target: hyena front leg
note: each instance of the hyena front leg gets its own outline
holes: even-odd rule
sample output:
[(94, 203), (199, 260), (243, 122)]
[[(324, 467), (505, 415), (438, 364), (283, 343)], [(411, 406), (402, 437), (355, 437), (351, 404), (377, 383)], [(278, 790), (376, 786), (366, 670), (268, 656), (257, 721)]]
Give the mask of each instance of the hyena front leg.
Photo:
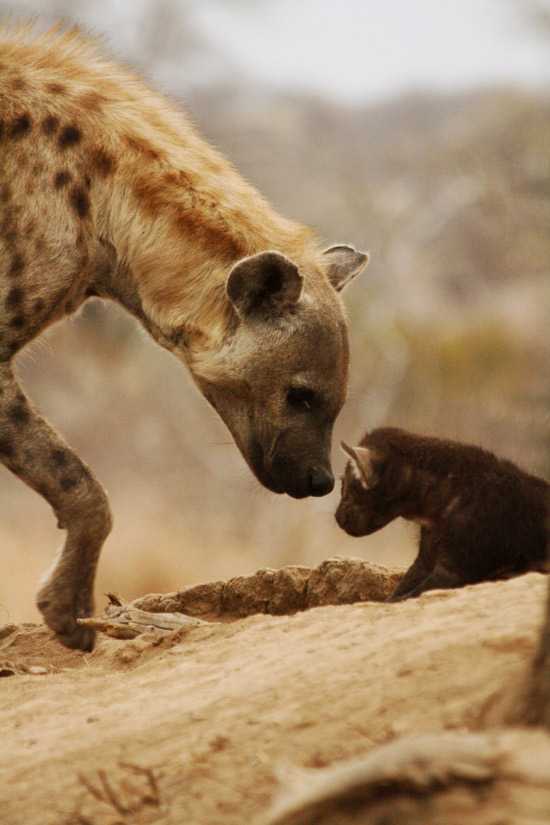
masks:
[(453, 589), (462, 587), (467, 583), (457, 572), (450, 570), (441, 562), (437, 562), (433, 571), (418, 585), (407, 594), (406, 598), (416, 598), (428, 590), (441, 589)]
[(426, 568), (421, 559), (418, 556), (415, 561), (405, 573), (403, 577), (393, 592), (385, 601), (394, 602), (407, 599), (411, 595), (412, 591), (428, 577), (430, 570)]
[(428, 577), (433, 570), (435, 566), (437, 558), (435, 553), (431, 530), (424, 526), (421, 529), (419, 551), (417, 558), (405, 574), (393, 592), (386, 600), (390, 602), (403, 600), (409, 598), (414, 590)]
[(46, 622), (58, 635), (64, 645), (91, 651), (94, 641), (93, 632), (76, 624), (76, 618), (90, 615), (93, 611), (93, 585), (98, 558), (103, 543), (111, 529), (111, 514), (106, 494), (84, 463), (74, 454), (61, 438), (34, 410), (17, 384), (10, 365), (0, 365), (0, 459), (14, 473), (48, 501), (56, 514), (59, 526), (68, 530), (63, 549), (47, 576), (37, 596), (37, 604)]

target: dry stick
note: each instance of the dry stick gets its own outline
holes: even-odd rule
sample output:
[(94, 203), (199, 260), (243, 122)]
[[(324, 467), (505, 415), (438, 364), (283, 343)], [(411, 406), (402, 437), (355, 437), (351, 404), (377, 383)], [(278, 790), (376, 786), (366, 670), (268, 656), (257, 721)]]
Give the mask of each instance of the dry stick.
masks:
[(129, 804), (125, 805), (118, 797), (111, 785), (105, 770), (99, 769), (98, 773), (105, 795), (111, 805), (119, 814), (124, 815), (130, 813), (135, 813), (134, 806)]
[(91, 796), (102, 803), (107, 801), (105, 797), (101, 791), (93, 785), (91, 781), (83, 774), (79, 772), (78, 777), (80, 782), (86, 789)]
[(148, 767), (147, 768), (131, 763), (121, 761), (118, 765), (132, 772), (145, 778), (149, 786), (150, 793), (142, 794), (142, 802), (145, 804), (160, 805), (160, 792), (156, 778), (153, 769)]

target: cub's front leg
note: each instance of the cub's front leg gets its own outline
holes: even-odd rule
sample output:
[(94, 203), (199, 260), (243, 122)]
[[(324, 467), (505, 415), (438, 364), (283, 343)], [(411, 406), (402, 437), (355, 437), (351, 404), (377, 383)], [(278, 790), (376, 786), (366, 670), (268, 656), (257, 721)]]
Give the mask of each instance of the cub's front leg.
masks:
[(407, 594), (405, 598), (414, 598), (419, 596), (426, 591), (437, 589), (451, 589), (463, 587), (468, 583), (461, 576), (458, 572), (448, 569), (443, 563), (437, 562), (433, 571), (421, 582)]
[(420, 534), (419, 551), (417, 557), (411, 566), (406, 572), (394, 591), (386, 600), (390, 602), (403, 600), (409, 597), (414, 589), (418, 587), (428, 576), (433, 571), (437, 557), (434, 551), (434, 544), (432, 540), (432, 532), (430, 528), (422, 526)]
[(407, 571), (395, 590), (387, 600), (391, 602), (403, 600), (416, 597), (427, 590), (443, 588), (455, 588), (464, 585), (465, 581), (448, 561), (444, 549), (445, 536), (436, 528), (422, 526), (421, 530), (419, 552), (415, 561)]
[(93, 587), (97, 563), (101, 548), (111, 528), (112, 521), (107, 497), (101, 485), (95, 480), (87, 466), (76, 456), (62, 439), (32, 407), (15, 380), (11, 367), (5, 364), (0, 366), (0, 459), (10, 470), (47, 500), (56, 514), (59, 526), (67, 529), (67, 537), (61, 552), (46, 577), (37, 597), (37, 604), (47, 624), (58, 634), (60, 641), (68, 647), (91, 650), (94, 642), (94, 631), (78, 626), (76, 618), (89, 616), (93, 611)]

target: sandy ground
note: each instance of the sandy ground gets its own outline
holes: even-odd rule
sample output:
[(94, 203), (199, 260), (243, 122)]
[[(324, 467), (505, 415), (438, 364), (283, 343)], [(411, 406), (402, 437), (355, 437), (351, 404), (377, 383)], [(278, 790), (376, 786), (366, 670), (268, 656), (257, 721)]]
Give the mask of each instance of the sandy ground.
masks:
[(514, 580), (426, 594), (417, 600), (394, 604), (371, 602), (316, 607), (290, 615), (254, 615), (230, 621), (214, 621), (170, 632), (149, 632), (129, 641), (100, 636), (92, 655), (63, 649), (43, 626), (25, 625), (0, 629), (0, 666), (16, 674), (0, 680), (0, 706), (3, 746), (0, 752), (0, 820), (3, 825), (108, 825), (158, 823), (173, 825), (260, 824), (281, 788), (280, 774), (295, 767), (323, 768), (366, 753), (403, 735), (480, 728), (509, 686), (521, 676), (533, 650), (541, 619), (546, 581), (542, 575), (530, 574)]

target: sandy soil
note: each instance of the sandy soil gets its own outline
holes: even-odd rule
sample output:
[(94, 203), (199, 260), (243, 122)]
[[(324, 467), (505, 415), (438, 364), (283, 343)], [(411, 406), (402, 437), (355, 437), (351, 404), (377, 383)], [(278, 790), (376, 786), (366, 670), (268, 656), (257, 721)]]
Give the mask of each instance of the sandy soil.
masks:
[[(505, 691), (522, 675), (534, 647), (542, 613), (546, 581), (542, 575), (530, 574), (514, 580), (426, 594), (417, 600), (394, 604), (374, 602), (319, 606), (289, 615), (256, 614), (241, 619), (227, 613), (208, 622), (170, 632), (150, 631), (130, 641), (100, 636), (92, 655), (62, 649), (47, 629), (33, 624), (0, 628), (0, 671), (14, 675), (0, 680), (0, 710), (4, 745), (0, 753), (0, 821), (5, 825), (107, 825), (159, 823), (170, 825), (259, 824), (286, 782), (279, 777), (295, 767), (318, 769), (368, 754), (374, 747), (403, 735), (480, 728)], [(332, 599), (346, 598), (334, 583), (345, 579), (341, 562), (338, 575), (332, 572)], [(148, 609), (165, 609), (167, 603), (150, 596)], [(285, 605), (280, 601), (275, 612), (282, 613)]]

